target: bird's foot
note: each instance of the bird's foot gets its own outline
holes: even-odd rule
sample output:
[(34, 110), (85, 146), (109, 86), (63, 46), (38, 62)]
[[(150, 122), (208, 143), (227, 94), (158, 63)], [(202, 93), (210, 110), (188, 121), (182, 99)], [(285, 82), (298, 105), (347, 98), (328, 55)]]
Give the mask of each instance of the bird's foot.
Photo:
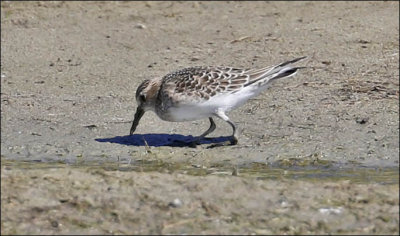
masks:
[(231, 145), (235, 145), (238, 144), (238, 138), (235, 136), (232, 137), (234, 138), (230, 141), (231, 143)]
[(206, 148), (208, 149), (217, 147), (226, 146), (232, 146), (237, 144), (238, 143), (238, 139), (235, 137), (233, 137), (233, 139), (229, 141), (230, 140), (226, 141), (217, 143), (211, 145)]

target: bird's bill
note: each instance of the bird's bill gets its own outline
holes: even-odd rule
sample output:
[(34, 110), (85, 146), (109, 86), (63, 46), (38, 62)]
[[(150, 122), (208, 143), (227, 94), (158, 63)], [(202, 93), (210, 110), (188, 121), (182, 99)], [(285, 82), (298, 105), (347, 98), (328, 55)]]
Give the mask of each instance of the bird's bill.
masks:
[(140, 120), (144, 114), (145, 113), (144, 109), (141, 109), (143, 108), (139, 106), (136, 111), (132, 125), (131, 129), (130, 130), (130, 135), (131, 135), (135, 132), (136, 128), (138, 125)]

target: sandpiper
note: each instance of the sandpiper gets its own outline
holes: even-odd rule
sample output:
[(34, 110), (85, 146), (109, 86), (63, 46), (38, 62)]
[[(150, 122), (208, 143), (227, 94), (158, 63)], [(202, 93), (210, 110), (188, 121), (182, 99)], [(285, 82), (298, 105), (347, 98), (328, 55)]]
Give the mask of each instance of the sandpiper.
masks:
[(210, 122), (210, 127), (202, 134), (195, 139), (194, 143), (197, 143), (206, 136), (215, 130), (216, 126), (213, 117), (218, 117), (230, 124), (233, 130), (232, 138), (230, 142), (231, 146), (237, 144), (238, 138), (236, 126), (228, 117), (226, 113), (242, 105), (248, 100), (268, 88), (271, 82), (277, 79), (292, 76), (300, 69), (305, 67), (296, 67), (291, 65), (307, 57), (301, 57), (296, 59), (285, 62), (275, 66), (258, 69), (241, 69), (229, 67), (217, 67), (213, 66), (203, 67), (193, 67), (187, 68), (170, 73), (161, 78), (156, 78), (143, 81), (136, 90), (136, 100), (138, 105), (130, 131), (130, 136), (134, 133), (144, 113), (149, 110), (154, 111), (162, 120), (176, 122), (187, 121), (191, 121), (208, 118)]

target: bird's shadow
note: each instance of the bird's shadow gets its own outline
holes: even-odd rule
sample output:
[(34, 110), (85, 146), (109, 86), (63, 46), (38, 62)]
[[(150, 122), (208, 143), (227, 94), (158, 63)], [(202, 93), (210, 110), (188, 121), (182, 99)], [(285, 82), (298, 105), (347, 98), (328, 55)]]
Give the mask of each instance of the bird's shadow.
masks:
[[(147, 146), (158, 147), (162, 146), (179, 147), (193, 147), (193, 142), (197, 138), (190, 135), (188, 136), (176, 134), (132, 134), (134, 135), (118, 136), (107, 138), (98, 138), (94, 140), (101, 142), (117, 143), (119, 144), (131, 146)], [(199, 141), (199, 145), (204, 144), (216, 144), (228, 141), (232, 138), (229, 136), (222, 136), (220, 137), (210, 138), (206, 138)]]

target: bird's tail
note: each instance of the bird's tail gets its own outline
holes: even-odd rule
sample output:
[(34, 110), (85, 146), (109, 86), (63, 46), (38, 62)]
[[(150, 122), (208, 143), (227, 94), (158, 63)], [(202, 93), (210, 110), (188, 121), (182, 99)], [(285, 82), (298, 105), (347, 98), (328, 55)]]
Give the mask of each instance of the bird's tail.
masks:
[(289, 77), (295, 75), (299, 69), (305, 68), (307, 67), (293, 67), (292, 64), (293, 64), (306, 58), (308, 58), (305, 56), (303, 57), (297, 58), (280, 64), (272, 67), (270, 67), (259, 69), (251, 70), (247, 72), (250, 76), (250, 78), (249, 82), (244, 85), (245, 87), (253, 84), (258, 83), (258, 87), (266, 84), (272, 80), (278, 79), (280, 78)]

